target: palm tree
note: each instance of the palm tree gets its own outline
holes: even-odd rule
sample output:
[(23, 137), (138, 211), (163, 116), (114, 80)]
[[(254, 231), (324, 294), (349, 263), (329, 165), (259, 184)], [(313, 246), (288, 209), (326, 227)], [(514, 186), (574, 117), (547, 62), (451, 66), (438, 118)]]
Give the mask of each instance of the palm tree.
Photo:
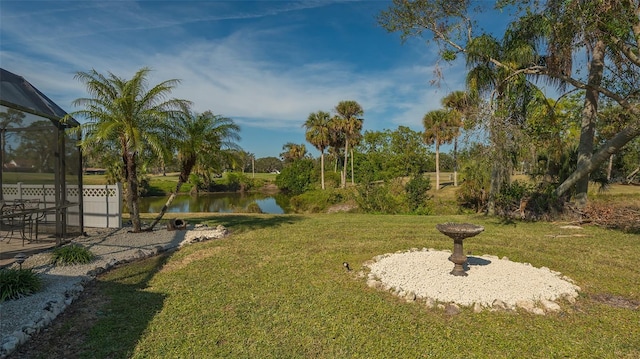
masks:
[[(345, 141), (344, 142), (345, 149), (344, 158), (342, 178), (342, 187), (346, 188), (346, 182), (347, 162), (349, 151), (349, 146), (353, 146), (359, 139), (363, 125), (363, 119), (359, 117), (363, 116), (364, 112), (361, 106), (356, 101), (350, 100), (342, 101), (335, 107), (335, 110), (339, 119), (336, 129), (344, 134)], [(353, 150), (351, 156), (353, 162)], [(353, 170), (352, 172), (352, 183), (353, 181)]]
[(219, 157), (213, 155), (225, 151), (236, 151), (240, 149), (236, 143), (240, 138), (239, 134), (240, 128), (232, 119), (213, 114), (210, 110), (200, 114), (187, 113), (176, 121), (174, 129), (174, 144), (177, 149), (180, 172), (175, 190), (170, 196), (154, 221), (146, 230), (152, 230), (165, 214), (183, 184), (188, 181), (190, 175), (196, 164), (206, 162), (206, 158)]
[(423, 123), (425, 130), (423, 137), (424, 141), (427, 145), (431, 145), (435, 143), (436, 180), (435, 190), (439, 190), (440, 185), (439, 166), (439, 148), (441, 144), (450, 143), (457, 134), (459, 127), (456, 117), (452, 115), (451, 111), (444, 110), (429, 111), (423, 118)]
[(318, 112), (310, 114), (307, 120), (303, 125), (306, 129), (306, 140), (321, 152), (321, 188), (325, 190), (325, 179), (324, 172), (325, 168), (324, 161), (324, 151), (330, 144), (330, 128), (329, 124), (330, 120), (330, 114), (323, 111), (318, 111)]
[(147, 151), (160, 158), (164, 158), (167, 150), (167, 145), (163, 134), (172, 129), (171, 120), (186, 110), (190, 104), (187, 100), (166, 99), (180, 81), (175, 79), (167, 80), (149, 88), (147, 78), (151, 70), (145, 67), (141, 69), (129, 80), (121, 78), (109, 72), (107, 76), (101, 74), (94, 70), (87, 72), (78, 72), (74, 78), (84, 83), (90, 97), (73, 100), (74, 106), (81, 106), (85, 108), (69, 115), (84, 117), (89, 121), (81, 125), (80, 130), (84, 132), (83, 140), (80, 145), (84, 148), (95, 144), (109, 144), (118, 146), (123, 164), (123, 177), (127, 181), (126, 199), (130, 214), (134, 232), (141, 232), (141, 227), (138, 203), (138, 167), (140, 154)]
[(306, 147), (304, 144), (296, 144), (291, 142), (287, 142), (282, 148), (284, 152), (280, 154), (281, 157), (285, 163), (290, 163), (296, 160), (304, 158), (307, 154)]
[(512, 28), (507, 34), (504, 41), (500, 42), (489, 35), (483, 35), (473, 39), (467, 49), (467, 65), (470, 69), (467, 74), (467, 86), (470, 93), (476, 98), (488, 98), (490, 106), (490, 115), (488, 119), (488, 135), (491, 147), (492, 166), (487, 208), (489, 214), (495, 214), (495, 201), (503, 185), (510, 183), (510, 175), (512, 164), (511, 153), (517, 152), (519, 146), (527, 142), (523, 138), (522, 124), (526, 121), (531, 102), (537, 94), (541, 94), (540, 90), (521, 73), (514, 73), (514, 69), (522, 68), (536, 59), (535, 48), (522, 40)]
[(345, 142), (345, 138), (344, 134), (341, 130), (341, 119), (337, 116), (333, 116), (329, 121), (328, 125), (330, 133), (330, 144), (328, 149), (328, 153), (329, 157), (333, 159), (334, 163), (334, 172), (337, 173), (339, 160), (343, 157), (342, 151), (344, 150)]
[(458, 170), (457, 155), (458, 139), (461, 127), (463, 127), (466, 119), (470, 118), (471, 109), (476, 106), (477, 101), (466, 92), (462, 91), (454, 91), (443, 98), (441, 102), (444, 107), (452, 112), (452, 116), (457, 118), (452, 125), (456, 128), (451, 128), (454, 132), (454, 145), (453, 149), (454, 169), (454, 186), (457, 187), (457, 168)]

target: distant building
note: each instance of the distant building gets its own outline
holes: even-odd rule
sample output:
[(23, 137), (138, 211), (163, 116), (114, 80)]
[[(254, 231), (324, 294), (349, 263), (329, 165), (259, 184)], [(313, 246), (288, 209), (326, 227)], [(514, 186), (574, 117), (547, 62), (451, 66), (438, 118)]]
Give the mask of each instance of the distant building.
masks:
[(100, 168), (85, 168), (83, 173), (86, 175), (102, 175), (106, 174), (106, 169)]

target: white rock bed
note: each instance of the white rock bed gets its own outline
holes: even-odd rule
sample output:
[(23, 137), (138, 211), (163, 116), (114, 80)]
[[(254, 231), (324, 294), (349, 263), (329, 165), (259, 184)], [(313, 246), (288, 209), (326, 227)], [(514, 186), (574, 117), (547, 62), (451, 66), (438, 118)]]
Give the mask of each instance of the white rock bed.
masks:
[(468, 276), (454, 276), (450, 274), (454, 264), (447, 259), (452, 252), (423, 249), (376, 256), (373, 261), (365, 265), (370, 269), (367, 282), (370, 286), (390, 291), (410, 301), (421, 300), (428, 306), (451, 304), (472, 307), (477, 312), (483, 309), (496, 309), (513, 310), (520, 308), (536, 314), (562, 310), (556, 301), (563, 300), (574, 302), (580, 290), (570, 279), (545, 267), (536, 268), (527, 263), (519, 263), (489, 255), (477, 256), (468, 256)]

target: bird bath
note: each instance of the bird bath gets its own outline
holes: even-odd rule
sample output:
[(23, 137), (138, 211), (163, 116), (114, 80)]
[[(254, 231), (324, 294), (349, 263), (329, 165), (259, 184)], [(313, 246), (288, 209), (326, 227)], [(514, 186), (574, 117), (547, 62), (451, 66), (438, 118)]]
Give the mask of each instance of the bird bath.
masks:
[(454, 240), (454, 250), (452, 254), (449, 258), (450, 261), (454, 263), (454, 267), (450, 274), (457, 276), (467, 276), (463, 266), (467, 261), (467, 257), (464, 253), (463, 248), (463, 239), (473, 237), (485, 230), (484, 227), (467, 223), (445, 223), (441, 224), (437, 224), (436, 227), (440, 232)]

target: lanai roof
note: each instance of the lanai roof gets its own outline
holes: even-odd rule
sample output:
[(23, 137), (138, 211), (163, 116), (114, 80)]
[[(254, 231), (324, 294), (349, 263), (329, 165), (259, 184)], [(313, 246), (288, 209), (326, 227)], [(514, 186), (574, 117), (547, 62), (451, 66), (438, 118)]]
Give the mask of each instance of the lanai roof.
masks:
[(74, 127), (80, 125), (75, 119), (71, 118), (63, 125), (60, 121), (67, 113), (45, 95), (27, 81), (22, 77), (4, 69), (0, 68), (0, 105), (36, 115), (42, 117), (47, 118), (65, 127)]

